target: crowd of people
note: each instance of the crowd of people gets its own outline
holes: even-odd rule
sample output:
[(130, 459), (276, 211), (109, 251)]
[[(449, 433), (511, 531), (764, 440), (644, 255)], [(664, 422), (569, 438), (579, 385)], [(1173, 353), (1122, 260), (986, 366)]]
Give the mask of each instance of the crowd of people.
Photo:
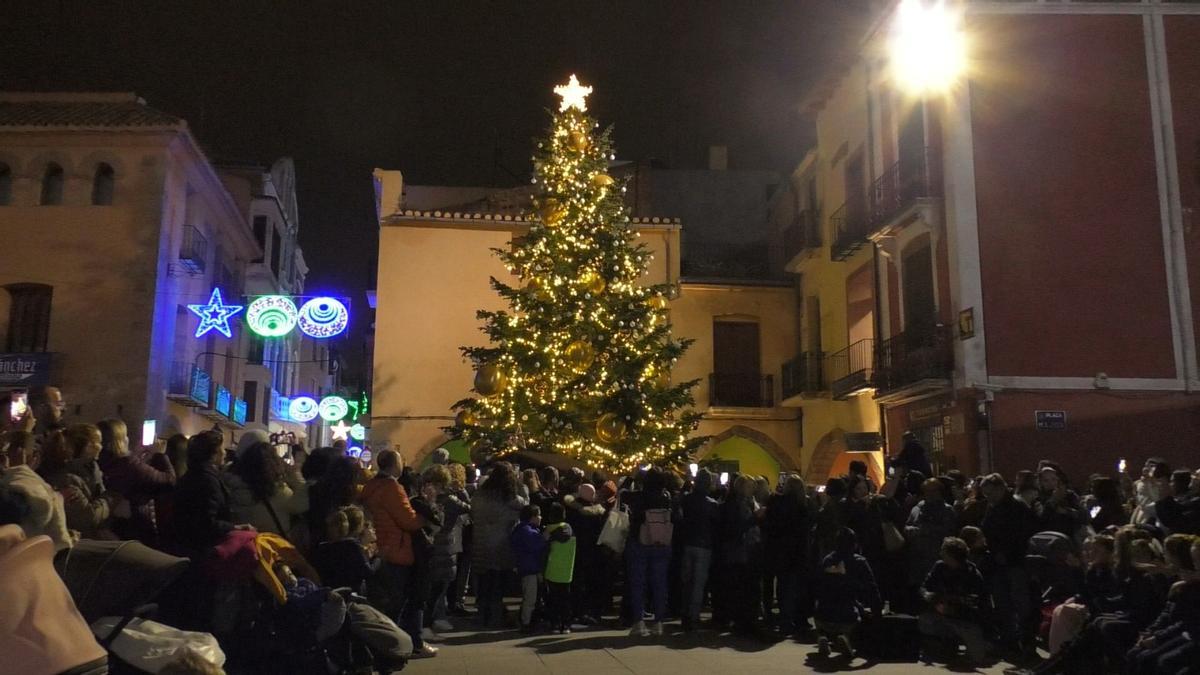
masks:
[(121, 420), (64, 425), (61, 392), (44, 387), (30, 395), (31, 413), (3, 436), (0, 476), (0, 525), (15, 524), (67, 551), (82, 539), (136, 540), (195, 562), (176, 596), (174, 621), (214, 633), (234, 653), (248, 621), (240, 552), (252, 545), (251, 568), (291, 619), (322, 641), (346, 628), (370, 647), (382, 669), (438, 654), (439, 633), (474, 629), (566, 633), (615, 622), (640, 639), (704, 629), (764, 640), (815, 639), (820, 657), (916, 650), (927, 661), (984, 665), (1002, 658), (1022, 672), (1196, 673), (1200, 650), (1191, 638), (1200, 624), (1200, 475), (1150, 458), (1136, 479), (1125, 471), (1073, 483), (1061, 465), (1048, 461), (1012, 477), (936, 472), (914, 437), (889, 462), (885, 481), (876, 486), (864, 462), (852, 462), (849, 473), (813, 487), (798, 475), (782, 475), (774, 489), (766, 477), (651, 465), (625, 477), (577, 468), (522, 468), (502, 459), (480, 467), (452, 462), (444, 449), (435, 450), (429, 467), (417, 472), (394, 450), (381, 450), (369, 468), (337, 446), (308, 451), (256, 431), (243, 432), (232, 449), (219, 431), (171, 438), (137, 453)]

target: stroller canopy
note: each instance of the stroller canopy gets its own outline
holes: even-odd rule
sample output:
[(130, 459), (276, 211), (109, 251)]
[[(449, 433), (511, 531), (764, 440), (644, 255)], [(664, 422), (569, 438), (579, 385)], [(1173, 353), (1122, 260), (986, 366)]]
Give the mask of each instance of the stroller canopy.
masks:
[(70, 549), (59, 554), (55, 561), (55, 566), (84, 618), (90, 623), (104, 616), (126, 616), (139, 606), (154, 600), (157, 595), (180, 576), (188, 566), (190, 560), (163, 553), (134, 541), (107, 541), (83, 540)]

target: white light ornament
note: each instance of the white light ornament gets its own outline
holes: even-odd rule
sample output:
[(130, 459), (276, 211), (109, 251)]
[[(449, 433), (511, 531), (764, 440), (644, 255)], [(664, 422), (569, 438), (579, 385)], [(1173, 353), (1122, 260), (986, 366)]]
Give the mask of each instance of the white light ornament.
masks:
[(326, 396), (320, 402), (318, 406), (318, 411), (322, 419), (328, 422), (335, 422), (344, 419), (349, 412), (349, 407), (347, 401), (343, 398), (339, 396)]
[(560, 111), (565, 111), (572, 107), (576, 108), (581, 111), (586, 111), (586, 98), (594, 89), (590, 86), (582, 86), (575, 75), (571, 73), (568, 83), (564, 85), (559, 85), (554, 87), (554, 93), (561, 97)]
[(958, 82), (967, 67), (967, 39), (963, 29), (962, 12), (946, 6), (945, 0), (902, 0), (896, 11), (888, 46), (892, 75), (898, 85), (910, 94), (921, 95), (946, 92)]
[(346, 330), (349, 319), (349, 312), (345, 304), (336, 298), (328, 297), (317, 297), (309, 300), (303, 304), (299, 310), (298, 319), (298, 327), (304, 334), (316, 339), (330, 338), (340, 334)]
[(246, 311), (246, 321), (253, 332), (263, 337), (280, 337), (287, 334), (296, 326), (298, 319), (298, 311), (292, 300), (286, 296), (276, 295), (260, 296), (251, 303)]
[(305, 423), (310, 421), (316, 418), (318, 414), (318, 403), (313, 398), (306, 396), (293, 398), (289, 405), (289, 417), (296, 422)]
[(330, 427), (331, 435), (334, 440), (347, 440), (352, 426), (346, 424), (344, 420), (343, 420)]

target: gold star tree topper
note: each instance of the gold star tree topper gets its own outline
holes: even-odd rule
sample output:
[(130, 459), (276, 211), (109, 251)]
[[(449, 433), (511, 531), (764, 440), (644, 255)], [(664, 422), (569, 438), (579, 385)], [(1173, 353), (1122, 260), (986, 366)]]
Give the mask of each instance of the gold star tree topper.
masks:
[(575, 75), (571, 74), (567, 84), (554, 87), (554, 92), (563, 99), (560, 104), (560, 112), (568, 110), (570, 107), (574, 107), (582, 111), (586, 111), (586, 98), (594, 89), (590, 86), (582, 86)]

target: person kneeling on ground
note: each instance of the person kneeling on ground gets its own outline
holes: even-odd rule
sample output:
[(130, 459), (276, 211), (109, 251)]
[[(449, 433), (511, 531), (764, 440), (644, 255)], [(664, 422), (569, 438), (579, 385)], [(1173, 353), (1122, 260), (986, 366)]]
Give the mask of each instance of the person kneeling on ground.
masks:
[(937, 640), (960, 641), (965, 645), (968, 659), (975, 665), (984, 663), (990, 648), (979, 619), (987, 599), (985, 584), (979, 570), (969, 559), (970, 551), (966, 542), (957, 537), (946, 537), (941, 546), (940, 559), (934, 564), (921, 587), (921, 595), (929, 607), (919, 616), (919, 629), (923, 636)]
[(817, 650), (822, 657), (830, 655), (830, 639), (835, 640), (839, 651), (848, 656), (854, 656), (850, 636), (867, 614), (880, 615), (882, 602), (874, 576), (866, 559), (858, 553), (858, 539), (853, 529), (843, 528), (836, 534), (834, 550), (822, 560), (820, 577), (815, 586), (816, 602), (814, 616), (817, 629), (820, 633)]

